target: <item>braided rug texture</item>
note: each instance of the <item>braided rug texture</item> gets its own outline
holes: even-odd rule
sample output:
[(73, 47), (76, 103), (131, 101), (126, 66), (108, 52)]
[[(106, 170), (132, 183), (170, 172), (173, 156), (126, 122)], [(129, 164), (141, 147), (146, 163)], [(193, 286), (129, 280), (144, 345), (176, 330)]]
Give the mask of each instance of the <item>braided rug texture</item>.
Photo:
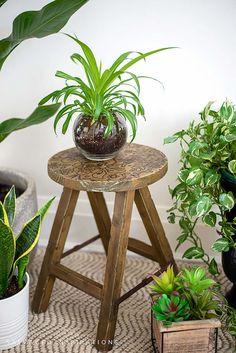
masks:
[[(29, 330), (27, 342), (4, 352), (13, 353), (95, 353), (98, 351), (93, 347), (93, 341), (96, 336), (96, 330), (99, 313), (99, 306), (100, 302), (96, 299), (57, 279), (55, 283), (49, 307), (46, 313), (34, 314), (30, 312), (29, 319)], [(120, 305), (113, 352), (120, 353), (152, 353), (150, 321), (150, 301), (147, 288), (143, 288)], [(80, 251), (69, 256), (63, 259), (62, 263), (67, 266), (101, 283), (103, 282), (103, 278), (106, 260), (105, 255), (98, 253), (84, 252)], [(155, 272), (158, 268), (158, 264), (150, 260), (135, 256), (128, 256), (126, 262), (126, 269), (123, 287), (123, 292), (125, 292), (137, 284), (148, 274)], [(35, 289), (44, 253), (44, 249), (38, 249), (31, 267), (31, 300)], [(231, 353), (235, 352), (235, 343), (229, 335), (220, 331), (218, 341), (218, 352), (223, 353)], [(220, 280), (226, 288), (230, 286), (223, 274)]]

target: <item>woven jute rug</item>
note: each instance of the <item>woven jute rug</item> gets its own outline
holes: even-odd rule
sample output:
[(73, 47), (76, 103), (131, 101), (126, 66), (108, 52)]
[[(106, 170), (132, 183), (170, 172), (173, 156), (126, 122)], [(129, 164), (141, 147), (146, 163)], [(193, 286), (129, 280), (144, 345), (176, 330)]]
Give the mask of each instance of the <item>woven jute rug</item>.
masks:
[[(29, 332), (27, 342), (19, 346), (4, 352), (13, 353), (23, 353), (27, 352), (40, 353), (96, 353), (97, 351), (93, 346), (93, 342), (96, 336), (96, 330), (99, 312), (99, 301), (76, 289), (59, 280), (56, 280), (49, 307), (46, 313), (38, 314), (30, 313), (29, 322)], [(150, 302), (148, 289), (144, 288), (139, 291), (120, 305), (115, 341), (113, 352), (122, 353), (152, 353), (150, 321)], [(63, 264), (93, 279), (102, 283), (105, 267), (105, 255), (97, 253), (79, 252), (71, 255), (63, 260)], [(127, 256), (126, 269), (123, 288), (124, 293), (142, 280), (146, 275), (154, 272), (158, 269), (158, 265), (153, 261), (134, 256)], [(44, 249), (39, 249), (36, 254), (34, 261), (31, 267), (31, 299), (34, 292), (44, 253)], [(220, 330), (218, 341), (218, 352), (223, 353), (231, 353), (235, 352), (235, 341), (228, 335)], [(221, 280), (225, 287), (230, 286), (222, 274)]]

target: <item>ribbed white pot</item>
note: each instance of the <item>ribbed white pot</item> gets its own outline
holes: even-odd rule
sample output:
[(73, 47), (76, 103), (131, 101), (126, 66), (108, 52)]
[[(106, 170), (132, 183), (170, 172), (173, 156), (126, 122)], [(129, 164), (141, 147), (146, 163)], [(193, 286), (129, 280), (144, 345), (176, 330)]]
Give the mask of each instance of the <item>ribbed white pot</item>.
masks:
[(26, 283), (24, 287), (21, 291), (14, 295), (8, 298), (0, 300), (0, 350), (8, 349), (16, 346), (23, 342), (26, 339), (28, 330), (28, 322), (29, 300), (29, 277), (26, 273)]

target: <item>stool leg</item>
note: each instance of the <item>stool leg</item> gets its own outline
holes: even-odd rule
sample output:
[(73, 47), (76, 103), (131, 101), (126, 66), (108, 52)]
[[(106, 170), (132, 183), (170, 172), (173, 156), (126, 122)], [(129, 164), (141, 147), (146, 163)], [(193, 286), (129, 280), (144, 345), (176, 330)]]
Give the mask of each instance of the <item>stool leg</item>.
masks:
[(50, 272), (50, 267), (52, 263), (56, 263), (60, 261), (71, 222), (78, 197), (79, 193), (78, 191), (68, 189), (64, 187), (57, 210), (52, 229), (49, 241), (44, 258), (39, 277), (33, 300), (32, 305), (32, 310), (37, 313), (43, 312), (47, 310), (53, 287), (55, 281), (55, 277)]
[(128, 238), (131, 218), (134, 195), (134, 191), (130, 191), (126, 192), (120, 192), (116, 193), (113, 218), (111, 228), (111, 236), (109, 244), (106, 268), (103, 291), (100, 314), (97, 332), (96, 345), (95, 343), (97, 349), (106, 352), (112, 349), (118, 312), (118, 305), (117, 301), (120, 296), (124, 271), (128, 242)]
[(94, 216), (97, 226), (106, 254), (107, 254), (110, 237), (111, 223), (110, 216), (107, 207), (105, 199), (103, 193), (97, 192), (87, 192), (88, 196)]
[(174, 262), (175, 271), (177, 271), (177, 267), (174, 260), (172, 251), (166, 236), (157, 211), (149, 190), (148, 187), (142, 189), (136, 190), (135, 195), (135, 202), (150, 240), (152, 246), (156, 255), (156, 259), (158, 263), (162, 266), (166, 265), (170, 262)]

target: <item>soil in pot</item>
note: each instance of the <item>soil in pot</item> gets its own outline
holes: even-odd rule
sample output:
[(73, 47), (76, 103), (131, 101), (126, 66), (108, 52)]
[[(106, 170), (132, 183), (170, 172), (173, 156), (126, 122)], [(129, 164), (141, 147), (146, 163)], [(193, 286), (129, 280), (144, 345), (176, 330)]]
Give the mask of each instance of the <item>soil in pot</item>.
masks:
[(0, 297), (0, 301), (2, 299), (4, 299), (8, 298), (18, 293), (22, 288), (19, 288), (16, 276), (13, 276), (7, 290), (6, 295), (5, 293), (4, 297)]
[(92, 119), (89, 117), (81, 114), (76, 120), (74, 124), (73, 130), (73, 134), (74, 140), (76, 146), (81, 152), (85, 157), (91, 160), (107, 160), (113, 158), (125, 144), (127, 139), (127, 129), (125, 121), (122, 117), (117, 114), (113, 114), (114, 122), (113, 128), (111, 133), (105, 138), (105, 133), (107, 126), (107, 120), (106, 116), (101, 116), (98, 121), (92, 123)]
[[(3, 202), (6, 195), (10, 189), (12, 185), (0, 184), (0, 201)], [(18, 189), (20, 188), (16, 188), (16, 197), (19, 197), (22, 193), (23, 195), (24, 190)]]

